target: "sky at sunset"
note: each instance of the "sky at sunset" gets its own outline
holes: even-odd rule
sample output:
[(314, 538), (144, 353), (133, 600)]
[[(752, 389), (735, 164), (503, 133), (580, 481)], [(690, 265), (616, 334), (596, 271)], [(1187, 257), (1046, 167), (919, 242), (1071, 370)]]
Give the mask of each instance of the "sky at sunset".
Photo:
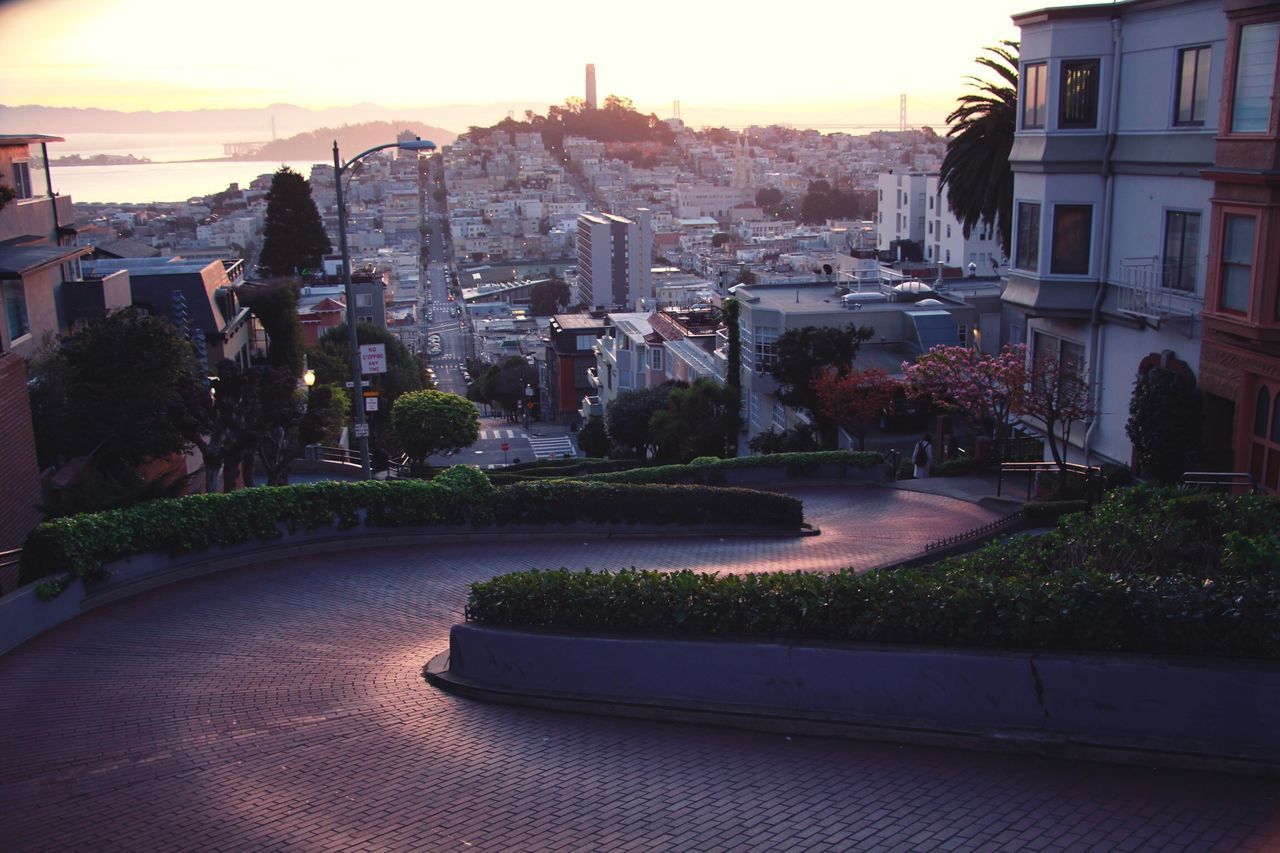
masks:
[(899, 93), (907, 93), (909, 123), (941, 125), (983, 45), (1017, 36), (1009, 15), (1062, 2), (1025, 4), (1006, 0), (900, 0), (896, 2), (712, 2), (653, 0), (644, 3), (554, 2), (337, 3), (326, 0), (229, 0), (191, 4), (162, 0), (8, 0), (0, 4), (0, 102), (134, 111), (263, 106), (279, 101), (315, 108), (370, 102), (397, 108), (505, 102), (557, 103), (582, 92), (584, 63), (596, 63), (600, 99), (611, 92), (631, 98), (640, 110), (669, 117), (675, 99), (690, 124), (786, 121), (798, 124), (897, 123)]

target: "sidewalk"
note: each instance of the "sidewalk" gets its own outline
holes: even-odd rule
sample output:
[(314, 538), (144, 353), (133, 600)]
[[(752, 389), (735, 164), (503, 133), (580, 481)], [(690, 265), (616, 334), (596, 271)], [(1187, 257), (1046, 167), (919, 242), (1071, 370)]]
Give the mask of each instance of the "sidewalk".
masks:
[(1003, 487), (997, 496), (998, 478), (995, 472), (970, 475), (891, 481), (884, 484), (888, 487), (908, 491), (940, 495), (973, 503), (994, 502), (1007, 505), (1007, 510), (1011, 511), (1026, 502), (1025, 477), (1012, 476), (1004, 478)]

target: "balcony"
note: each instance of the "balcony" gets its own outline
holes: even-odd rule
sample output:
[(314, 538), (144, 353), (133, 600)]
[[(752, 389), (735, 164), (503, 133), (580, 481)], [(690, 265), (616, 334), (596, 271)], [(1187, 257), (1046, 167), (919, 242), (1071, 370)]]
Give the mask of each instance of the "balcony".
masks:
[(598, 368), (592, 367), (587, 369), (586, 373), (588, 382), (594, 388), (599, 389), (603, 386), (598, 374)]
[(1177, 289), (1171, 286), (1176, 280), (1177, 272), (1173, 264), (1161, 262), (1158, 257), (1121, 259), (1120, 282), (1111, 282), (1116, 294), (1116, 307), (1119, 312), (1158, 324), (1161, 320), (1173, 318), (1190, 318), (1199, 314), (1203, 306), (1203, 298), (1192, 291)]
[(594, 416), (603, 416), (603, 407), (598, 396), (592, 396), (588, 395), (583, 397), (581, 407), (578, 412), (579, 416), (585, 421)]

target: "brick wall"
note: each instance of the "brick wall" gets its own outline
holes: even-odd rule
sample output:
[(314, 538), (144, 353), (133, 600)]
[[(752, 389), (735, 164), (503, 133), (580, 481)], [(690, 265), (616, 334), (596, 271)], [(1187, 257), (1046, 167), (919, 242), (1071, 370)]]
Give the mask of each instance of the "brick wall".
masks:
[(42, 499), (26, 381), (26, 363), (14, 353), (0, 352), (0, 550), (19, 547), (27, 532), (42, 518), (35, 506)]

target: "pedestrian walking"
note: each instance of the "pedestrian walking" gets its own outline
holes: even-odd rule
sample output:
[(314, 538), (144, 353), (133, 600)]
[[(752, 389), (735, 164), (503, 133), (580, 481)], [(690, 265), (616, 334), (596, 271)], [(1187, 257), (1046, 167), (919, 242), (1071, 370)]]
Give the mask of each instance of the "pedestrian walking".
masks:
[(912, 458), (915, 478), (920, 479), (928, 478), (933, 455), (933, 451), (930, 436), (926, 433), (918, 443), (914, 446)]

